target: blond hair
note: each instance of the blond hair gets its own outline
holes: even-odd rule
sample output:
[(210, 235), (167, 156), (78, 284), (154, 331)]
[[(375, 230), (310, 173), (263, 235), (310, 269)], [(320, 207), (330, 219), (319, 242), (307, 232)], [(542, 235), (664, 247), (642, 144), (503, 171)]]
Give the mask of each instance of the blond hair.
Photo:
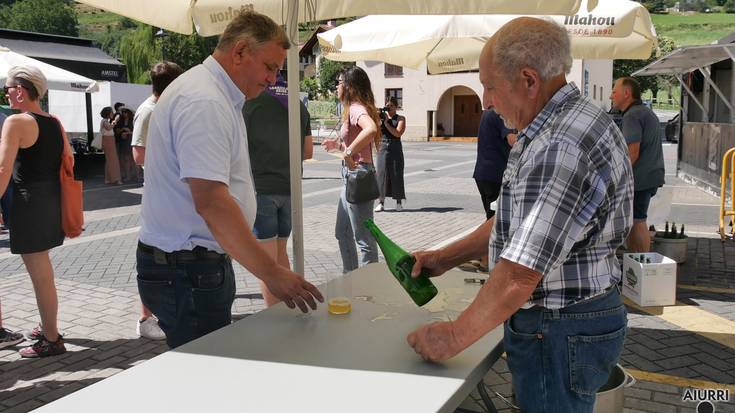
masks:
[(11, 68), (7, 73), (7, 77), (10, 82), (19, 84), (28, 90), (28, 94), (31, 100), (40, 100), (46, 93), (48, 88), (47, 83), (47, 79), (40, 69), (32, 65), (19, 65)]
[(275, 41), (284, 49), (289, 49), (291, 44), (286, 33), (283, 28), (270, 18), (266, 16), (253, 11), (244, 11), (232, 20), (227, 26), (220, 38), (216, 49), (220, 51), (224, 51), (228, 50), (237, 42), (241, 40), (247, 40), (252, 48), (257, 48), (270, 41)]

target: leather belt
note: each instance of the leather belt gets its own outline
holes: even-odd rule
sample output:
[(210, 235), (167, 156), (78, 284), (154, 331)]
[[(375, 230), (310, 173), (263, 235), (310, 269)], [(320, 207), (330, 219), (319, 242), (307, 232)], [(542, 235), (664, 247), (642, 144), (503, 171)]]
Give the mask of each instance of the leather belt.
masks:
[(208, 250), (204, 247), (198, 246), (191, 250), (182, 250), (170, 252), (166, 252), (156, 247), (150, 246), (139, 241), (138, 242), (138, 250), (144, 254), (153, 255), (156, 264), (166, 264), (173, 265), (177, 263), (201, 261), (215, 261), (229, 258), (227, 254), (219, 253), (215, 251)]

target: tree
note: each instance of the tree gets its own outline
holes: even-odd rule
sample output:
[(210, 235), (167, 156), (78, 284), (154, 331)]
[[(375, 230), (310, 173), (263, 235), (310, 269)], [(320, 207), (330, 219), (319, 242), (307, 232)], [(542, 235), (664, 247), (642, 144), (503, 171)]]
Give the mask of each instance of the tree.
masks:
[(167, 33), (167, 35), (162, 37), (161, 44), (162, 54), (165, 59), (176, 63), (186, 70), (203, 62), (214, 50), (219, 39), (215, 36), (209, 37), (202, 37), (195, 33), (191, 35), (184, 35), (176, 33)]
[[(629, 76), (633, 73), (658, 59), (653, 53), (650, 58), (646, 60), (624, 60), (620, 59), (614, 60), (613, 71), (613, 77), (616, 79), (622, 77)], [(657, 75), (659, 76), (641, 76), (637, 78), (641, 86), (641, 91), (651, 90), (656, 97), (661, 85), (669, 83), (669, 76)], [(660, 52), (660, 56), (664, 56), (668, 54), (676, 48), (675, 42), (671, 38), (664, 36), (659, 36), (658, 41)]]
[(301, 91), (308, 93), (308, 100), (312, 100), (316, 99), (319, 93), (319, 83), (315, 78), (311, 77), (306, 77), (300, 82), (300, 87)]
[(323, 58), (321, 61), (318, 75), (320, 88), (322, 94), (327, 95), (331, 92), (336, 91), (337, 81), (337, 77), (339, 73), (345, 66), (352, 65), (352, 63), (347, 63), (329, 60)]
[(648, 13), (657, 13), (662, 12), (666, 10), (666, 5), (664, 1), (662, 0), (647, 0), (642, 3), (645, 8), (650, 12)]
[(79, 35), (78, 28), (78, 22), (76, 12), (74, 8), (66, 2), (62, 0), (19, 0), (0, 8), (0, 21), (4, 28), (52, 34), (71, 36), (76, 37)]
[(727, 1), (724, 5), (724, 9), (726, 13), (735, 13), (735, 0), (727, 0)]
[(140, 24), (137, 29), (124, 35), (120, 41), (119, 49), (120, 53), (120, 58), (127, 67), (128, 81), (132, 83), (139, 83), (144, 84), (150, 82), (148, 72), (153, 63), (161, 59), (161, 52), (154, 39), (153, 27)]

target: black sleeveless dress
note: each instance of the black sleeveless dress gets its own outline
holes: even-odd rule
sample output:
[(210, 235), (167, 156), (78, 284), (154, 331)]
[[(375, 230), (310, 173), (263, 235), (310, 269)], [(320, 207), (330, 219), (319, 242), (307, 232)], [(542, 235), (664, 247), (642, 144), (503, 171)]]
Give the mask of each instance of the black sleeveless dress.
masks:
[(63, 147), (62, 135), (58, 123), (54, 118), (28, 112), (27, 113), (35, 118), (39, 129), (39, 136), (33, 145), (24, 149), (20, 148), (15, 161), (12, 181), (13, 187), (13, 211), (9, 222), (11, 252), (15, 254), (24, 254), (45, 251), (62, 244), (64, 239), (61, 223), (59, 172)]
[[(404, 183), (404, 157), (401, 139), (392, 135), (385, 126), (381, 123), (381, 130), (382, 136), (380, 148), (378, 153), (377, 170), (377, 178), (382, 199), (390, 197), (398, 201), (406, 199)], [(397, 114), (390, 118), (391, 127), (397, 128), (399, 121), (399, 115)]]

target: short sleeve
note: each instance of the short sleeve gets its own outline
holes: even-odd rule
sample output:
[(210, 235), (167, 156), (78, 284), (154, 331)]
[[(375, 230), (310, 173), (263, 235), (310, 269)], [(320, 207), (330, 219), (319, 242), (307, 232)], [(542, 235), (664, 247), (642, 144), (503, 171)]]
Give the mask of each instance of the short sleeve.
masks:
[(622, 131), (627, 143), (629, 144), (641, 142), (643, 135), (643, 124), (639, 116), (634, 113), (628, 113), (623, 116), (622, 123)]
[(310, 114), (306, 106), (302, 103), (300, 103), (301, 115), (302, 126), (303, 136), (307, 136), (311, 135), (311, 131), (310, 129), (311, 127), (310, 122), (311, 124)]
[(525, 177), (523, 182), (514, 183), (511, 193), (514, 202), (520, 204), (520, 208), (515, 208), (515, 215), (524, 211), (524, 216), (512, 216), (512, 222), (520, 222), (519, 226), (512, 234), (500, 256), (508, 260), (545, 274), (557, 268), (566, 261), (573, 246), (584, 237), (588, 225), (594, 221), (600, 207), (606, 196), (606, 185), (599, 175), (591, 171), (589, 158), (578, 148), (566, 143), (554, 143), (544, 150), (537, 153), (522, 165), (518, 175)]
[(350, 124), (354, 126), (358, 124), (358, 121), (361, 116), (368, 114), (367, 110), (362, 104), (353, 103), (350, 107)]
[(173, 144), (179, 163), (179, 177), (183, 181), (189, 178), (195, 178), (221, 182), (229, 185), (229, 174), (231, 162), (231, 154), (234, 146), (232, 141), (235, 128), (232, 124), (233, 120), (228, 118), (225, 114), (231, 112), (218, 101), (195, 101), (175, 108), (178, 113), (172, 116), (172, 128)]
[(145, 147), (146, 145), (150, 118), (154, 109), (146, 105), (139, 108), (134, 117), (132, 138), (131, 142), (131, 146)]

